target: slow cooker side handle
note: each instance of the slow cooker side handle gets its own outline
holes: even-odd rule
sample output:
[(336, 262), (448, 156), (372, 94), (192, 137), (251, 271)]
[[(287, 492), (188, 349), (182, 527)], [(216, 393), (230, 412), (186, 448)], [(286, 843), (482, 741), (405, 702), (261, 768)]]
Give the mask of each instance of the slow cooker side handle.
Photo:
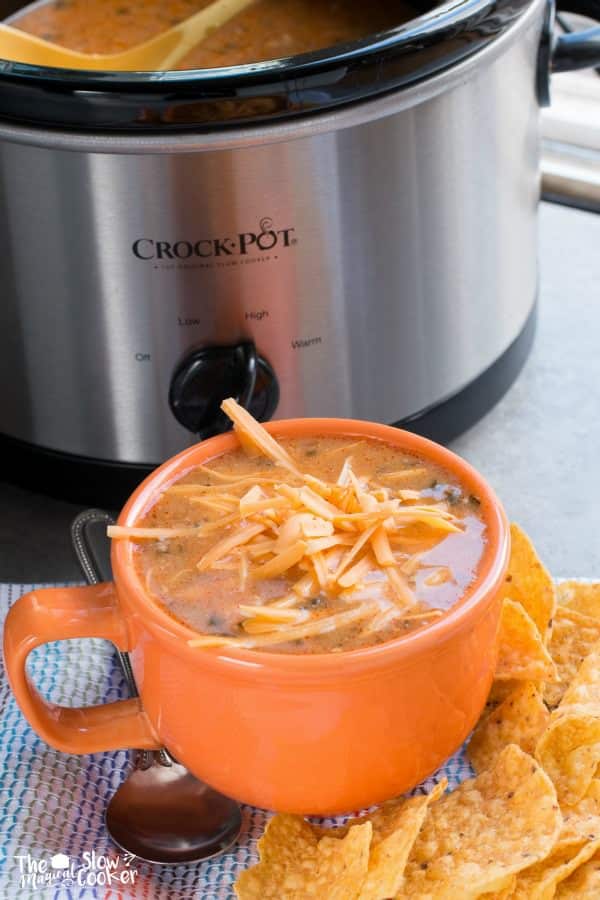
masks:
[(600, 26), (579, 31), (558, 36), (552, 55), (551, 66), (553, 72), (561, 72), (600, 66)]
[(554, 32), (555, 11), (578, 14), (590, 18), (600, 20), (600, 0), (557, 0), (555, 7), (554, 0), (548, 0), (539, 51), (537, 89), (540, 105), (547, 107), (550, 103), (550, 73), (555, 72), (563, 72), (600, 66), (600, 26), (593, 27), (556, 36)]

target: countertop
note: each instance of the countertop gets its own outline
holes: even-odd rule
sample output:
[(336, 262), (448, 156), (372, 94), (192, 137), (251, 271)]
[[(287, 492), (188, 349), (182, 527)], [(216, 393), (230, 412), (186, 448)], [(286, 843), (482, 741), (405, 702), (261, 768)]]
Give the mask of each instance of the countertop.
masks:
[[(544, 203), (541, 209), (540, 248), (541, 286), (539, 325), (533, 350), (520, 376), (505, 396), (478, 424), (452, 443), (452, 448), (475, 465), (488, 478), (505, 504), (508, 514), (529, 532), (547, 566), (555, 576), (600, 577), (600, 504), (594, 492), (600, 481), (600, 216)], [(69, 523), (81, 507), (43, 496), (0, 482), (0, 582), (51, 582), (75, 580), (81, 577), (70, 546)]]

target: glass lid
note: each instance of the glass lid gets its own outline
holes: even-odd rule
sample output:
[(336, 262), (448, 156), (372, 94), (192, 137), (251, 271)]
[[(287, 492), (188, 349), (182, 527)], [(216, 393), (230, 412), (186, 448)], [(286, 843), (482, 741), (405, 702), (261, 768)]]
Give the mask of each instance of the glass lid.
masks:
[[(246, 7), (206, 36), (166, 70), (125, 71), (36, 65), (0, 58), (0, 118), (32, 125), (107, 131), (152, 131), (221, 128), (225, 126), (281, 119), (325, 110), (403, 88), (430, 77), (477, 52), (499, 37), (530, 4), (532, 0), (451, 0), (433, 8), (427, 0), (318, 0), (225, 0)], [(42, 0), (31, 4), (0, 0), (0, 22), (71, 50), (87, 53), (120, 54), (160, 35), (202, 10), (215, 5), (207, 0)]]

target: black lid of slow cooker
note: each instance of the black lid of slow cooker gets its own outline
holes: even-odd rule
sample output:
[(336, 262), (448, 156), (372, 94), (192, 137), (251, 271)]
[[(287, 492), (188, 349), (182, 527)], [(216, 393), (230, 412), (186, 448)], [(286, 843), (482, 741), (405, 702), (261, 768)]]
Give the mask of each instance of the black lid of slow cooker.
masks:
[[(91, 72), (34, 66), (0, 59), (0, 117), (23, 124), (102, 131), (140, 132), (189, 129), (202, 130), (281, 119), (322, 111), (406, 87), (426, 79), (458, 63), (494, 42), (530, 4), (532, 0), (451, 0), (396, 28), (352, 43), (299, 56), (231, 68), (131, 73)], [(0, 2), (0, 14), (12, 12), (20, 4)]]

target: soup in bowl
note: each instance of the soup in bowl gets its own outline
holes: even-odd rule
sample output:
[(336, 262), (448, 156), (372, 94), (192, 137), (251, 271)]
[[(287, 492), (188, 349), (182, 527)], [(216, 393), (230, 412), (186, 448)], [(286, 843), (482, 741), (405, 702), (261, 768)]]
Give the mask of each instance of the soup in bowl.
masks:
[(387, 641), (433, 622), (462, 597), (475, 581), (486, 543), (486, 526), (479, 499), (452, 472), (427, 457), (417, 456), (379, 439), (315, 434), (274, 440), (235, 401), (225, 401), (245, 445), (192, 468), (164, 491), (135, 527), (109, 527), (110, 537), (135, 541), (135, 568), (149, 595), (178, 620), (203, 634), (192, 641), (194, 647), (238, 647), (290, 653), (344, 652)]
[[(200, 443), (164, 464), (132, 495), (112, 532), (114, 585), (34, 592), (16, 603), (6, 624), (5, 659), (13, 691), (30, 723), (53, 747), (79, 753), (122, 747), (156, 747), (162, 744), (197, 776), (237, 800), (280, 811), (323, 814), (359, 809), (410, 789), (438, 767), (462, 743), (480, 715), (494, 674), (502, 585), (508, 558), (508, 527), (500, 504), (482, 477), (451, 452), (418, 436), (376, 423), (333, 419), (286, 420), (260, 426), (234, 404), (228, 408), (237, 430)], [(101, 635), (130, 653), (141, 699), (82, 710), (50, 710), (26, 679), (24, 669), (27, 652), (45, 640)]]

